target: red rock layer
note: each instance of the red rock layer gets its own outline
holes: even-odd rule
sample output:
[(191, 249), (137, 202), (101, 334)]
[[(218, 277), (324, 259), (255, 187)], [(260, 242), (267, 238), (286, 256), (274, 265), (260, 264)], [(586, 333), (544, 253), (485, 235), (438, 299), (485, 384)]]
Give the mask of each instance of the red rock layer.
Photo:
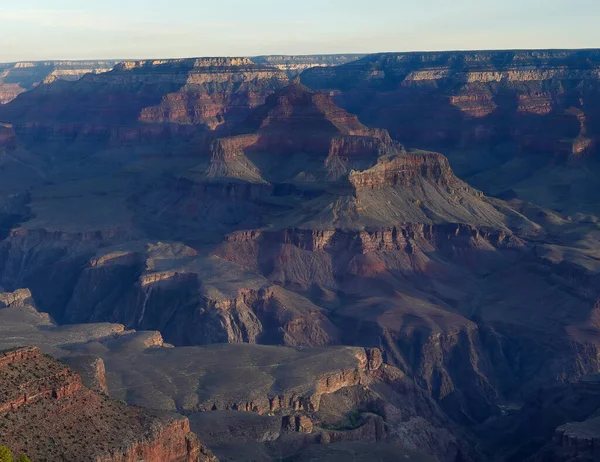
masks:
[(364, 172), (358, 172), (351, 175), (350, 180), (353, 185), (358, 188), (364, 188), (377, 189), (386, 186), (407, 186), (421, 180), (426, 180), (442, 185), (449, 185), (457, 182), (447, 159), (442, 155), (435, 153), (427, 153), (425, 154), (408, 154), (396, 157), (389, 161), (383, 161), (379, 163), (374, 167)]
[(185, 418), (143, 411), (112, 400), (105, 395), (94, 392), (84, 387), (80, 376), (34, 347), (28, 347), (0, 353), (0, 426), (3, 430), (1, 442), (17, 453), (27, 453), (32, 459), (40, 462), (60, 460), (87, 460), (101, 462), (134, 462), (140, 460), (151, 462), (185, 462), (214, 461), (213, 456), (201, 446), (196, 437), (190, 432), (189, 421)]

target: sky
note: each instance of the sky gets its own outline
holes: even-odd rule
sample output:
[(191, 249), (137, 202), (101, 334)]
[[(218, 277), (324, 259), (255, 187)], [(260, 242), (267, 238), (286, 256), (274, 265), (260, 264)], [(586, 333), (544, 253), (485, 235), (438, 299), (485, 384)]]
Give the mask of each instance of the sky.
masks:
[(267, 54), (367, 53), (385, 51), (413, 51), (479, 49), (584, 48), (600, 47), (600, 0), (270, 0), (0, 0), (0, 62), (52, 59), (118, 59), (217, 56), (253, 56)]

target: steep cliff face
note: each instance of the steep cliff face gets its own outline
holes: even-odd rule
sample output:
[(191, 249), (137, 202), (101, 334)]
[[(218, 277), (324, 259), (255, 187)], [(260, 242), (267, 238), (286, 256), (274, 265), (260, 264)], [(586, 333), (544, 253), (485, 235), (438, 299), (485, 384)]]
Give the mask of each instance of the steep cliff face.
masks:
[[(600, 74), (600, 58), (597, 50), (579, 51), (458, 52), (386, 54), (370, 55), (358, 61), (334, 68), (309, 70), (301, 77), (308, 85), (320, 89), (340, 90), (339, 100), (345, 106), (360, 109), (359, 114), (367, 122), (389, 129), (394, 137), (414, 145), (427, 146), (436, 141), (451, 143), (500, 142), (502, 138), (515, 139), (522, 148), (540, 149), (546, 151), (554, 145), (555, 153), (560, 153), (560, 138), (566, 136), (571, 142), (571, 151), (567, 142), (562, 148), (566, 154), (579, 154), (581, 148), (575, 140), (587, 134), (585, 106), (587, 101), (593, 118), (595, 90)], [(377, 99), (358, 101), (359, 93), (364, 91)], [(420, 125), (427, 126), (428, 138), (424, 131), (412, 129)], [(554, 134), (550, 128), (560, 128), (560, 124), (564, 125), (563, 130)], [(386, 117), (394, 110), (394, 118)], [(422, 124), (427, 117), (427, 124)]]
[[(388, 129), (393, 138), (408, 145), (434, 148), (449, 156), (457, 172), (488, 193), (499, 193), (514, 188), (525, 178), (546, 174), (548, 169), (595, 155), (599, 133), (595, 121), (597, 117), (600, 56), (597, 50), (575, 51), (527, 51), (420, 53), (401, 53), (372, 55), (338, 67), (309, 69), (302, 74), (302, 81), (312, 88), (334, 92), (337, 102), (360, 117), (367, 124)], [(550, 176), (546, 176), (534, 186), (557, 180)], [(558, 202), (560, 198), (548, 191), (546, 196)], [(530, 200), (534, 197), (525, 195)]]
[(219, 258), (200, 256), (190, 247), (158, 243), (143, 246), (136, 252), (101, 252), (99, 257), (92, 258), (77, 276), (64, 311), (52, 313), (64, 322), (74, 323), (104, 321), (112, 321), (125, 324), (128, 328), (160, 330), (168, 342), (177, 345), (189, 345), (219, 343), (247, 343), (280, 344), (292, 346), (322, 346), (339, 343), (339, 332), (325, 315), (322, 309), (300, 296), (274, 285), (260, 276)]
[[(0, 244), (0, 285), (11, 290), (27, 286), (34, 292), (42, 310), (60, 319), (64, 310), (64, 305), (70, 297), (73, 285), (87, 258), (91, 258), (98, 248), (113, 243), (121, 242), (130, 234), (130, 230), (118, 229), (75, 233), (56, 231), (48, 231), (44, 229), (21, 229), (14, 230), (9, 237)], [(40, 279), (40, 273), (44, 273), (48, 276)], [(50, 267), (54, 268), (48, 273)]]
[[(490, 272), (508, 265), (524, 251), (523, 241), (508, 233), (463, 226), (435, 225), (410, 225), (381, 231), (319, 231), (292, 229), (276, 232), (237, 233), (229, 236), (218, 252), (220, 256), (262, 273), (265, 277), (285, 287), (306, 293), (321, 287), (320, 303), (334, 307), (328, 315), (341, 330), (343, 343), (370, 345), (381, 348), (388, 363), (394, 364), (414, 376), (455, 416), (462, 415), (475, 420), (485, 419), (494, 409), (488, 405), (507, 393), (514, 392), (515, 379), (501, 346), (494, 343), (494, 334), (481, 334), (477, 325), (461, 316), (460, 309), (445, 311), (443, 302), (420, 298), (417, 291), (423, 278), (437, 281), (440, 286), (453, 284), (452, 270), (443, 261), (447, 257), (463, 275), (465, 268), (487, 268)], [(381, 294), (401, 286), (406, 295), (399, 297)], [(406, 283), (414, 284), (408, 296)], [(446, 296), (441, 290), (438, 294), (443, 300)], [(469, 285), (465, 276), (461, 284)], [(336, 300), (334, 293), (343, 294)]]
[(447, 160), (442, 155), (434, 153), (428, 153), (421, 156), (399, 156), (392, 159), (388, 162), (381, 162), (371, 169), (363, 172), (357, 172), (350, 176), (350, 182), (357, 188), (363, 188), (378, 189), (387, 186), (408, 186), (421, 179), (431, 180), (435, 183), (446, 186), (449, 186), (456, 181)]
[(17, 453), (25, 452), (35, 460), (59, 460), (66, 459), (95, 460), (105, 462), (121, 462), (137, 460), (190, 462), (217, 460), (203, 448), (191, 432), (187, 419), (143, 411), (109, 399), (84, 387), (80, 377), (65, 366), (33, 347), (5, 351), (0, 354), (0, 381), (3, 390), (0, 400), (0, 409), (2, 413), (3, 443)]

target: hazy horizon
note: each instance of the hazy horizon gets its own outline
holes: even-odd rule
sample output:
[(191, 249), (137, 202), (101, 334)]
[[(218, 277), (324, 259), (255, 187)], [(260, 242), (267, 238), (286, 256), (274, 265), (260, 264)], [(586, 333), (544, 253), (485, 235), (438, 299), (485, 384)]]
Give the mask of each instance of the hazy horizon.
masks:
[(450, 4), (444, 0), (430, 0), (419, 2), (399, 0), (373, 0), (369, 3), (347, 0), (288, 2), (268, 0), (257, 0), (251, 3), (241, 0), (225, 0), (215, 3), (180, 0), (170, 3), (136, 0), (107, 0), (101, 3), (86, 4), (73, 0), (9, 0), (0, 9), (0, 26), (7, 42), (0, 50), (0, 62), (52, 60), (145, 59), (209, 56), (295, 55), (462, 50), (572, 49), (600, 47), (600, 32), (595, 23), (600, 14), (600, 4), (591, 0), (575, 0), (568, 3), (556, 0), (509, 0), (499, 4), (489, 4), (474, 0), (458, 0)]
[(221, 58), (255, 58), (269, 56), (300, 57), (305, 56), (326, 56), (363, 55), (365, 56), (377, 54), (398, 53), (431, 53), (454, 52), (470, 52), (535, 51), (566, 51), (589, 50), (600, 50), (600, 47), (570, 48), (515, 48), (509, 49), (503, 48), (491, 49), (493, 48), (481, 49), (450, 49), (428, 50), (383, 50), (368, 52), (352, 52), (352, 51), (336, 53), (314, 53), (292, 54), (281, 53), (267, 54), (266, 53), (251, 55), (235, 55), (231, 54), (215, 55), (173, 56), (147, 56), (125, 57), (100, 57), (78, 58), (54, 58), (24, 59), (4, 61), (0, 60), (0, 64), (7, 64), (23, 62), (38, 62), (89, 61), (95, 62), (100, 61), (114, 61), (118, 62), (172, 59)]

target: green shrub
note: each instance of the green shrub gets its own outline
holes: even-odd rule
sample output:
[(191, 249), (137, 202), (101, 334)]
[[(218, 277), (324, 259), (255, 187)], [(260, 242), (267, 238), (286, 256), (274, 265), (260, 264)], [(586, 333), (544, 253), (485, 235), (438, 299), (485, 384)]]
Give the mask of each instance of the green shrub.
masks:
[(12, 452), (6, 447), (4, 446), (0, 446), (0, 462), (13, 462)]
[(16, 460), (16, 462), (31, 462), (27, 455), (23, 454), (21, 454)]

